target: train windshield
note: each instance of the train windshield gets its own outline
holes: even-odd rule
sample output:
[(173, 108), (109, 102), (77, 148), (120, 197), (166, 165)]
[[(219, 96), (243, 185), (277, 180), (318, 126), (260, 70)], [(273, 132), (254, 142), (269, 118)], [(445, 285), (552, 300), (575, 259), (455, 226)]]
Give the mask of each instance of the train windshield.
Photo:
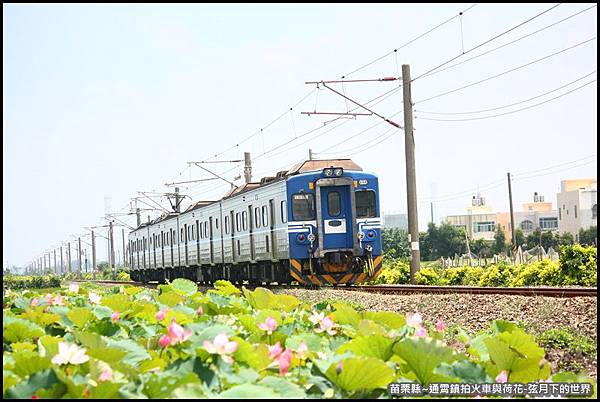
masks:
[(314, 198), (313, 194), (309, 193), (301, 193), (292, 195), (292, 214), (294, 220), (314, 220)]
[(361, 218), (376, 217), (376, 202), (375, 191), (357, 191), (355, 194), (356, 208), (357, 218)]

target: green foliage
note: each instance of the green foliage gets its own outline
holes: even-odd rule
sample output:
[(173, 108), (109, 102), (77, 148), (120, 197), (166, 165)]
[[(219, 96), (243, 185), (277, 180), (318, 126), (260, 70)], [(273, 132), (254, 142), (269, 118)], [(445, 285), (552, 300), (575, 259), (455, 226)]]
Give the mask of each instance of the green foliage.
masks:
[(597, 226), (592, 226), (587, 229), (585, 229), (581, 228), (579, 232), (579, 243), (582, 245), (592, 246), (596, 246), (597, 244)]
[(376, 284), (403, 284), (410, 283), (410, 266), (408, 262), (399, 260), (391, 260), (384, 259), (384, 264), (381, 272), (374, 282)]
[(597, 282), (597, 248), (592, 246), (585, 247), (578, 244), (570, 246), (564, 246), (560, 248), (560, 266), (561, 274), (564, 279), (565, 284), (575, 285), (596, 286)]
[(445, 222), (438, 226), (433, 223), (429, 223), (427, 231), (420, 234), (420, 239), (421, 255), (422, 259), (431, 261), (439, 259), (441, 257), (450, 257), (456, 254), (464, 254), (466, 251), (466, 242), (464, 229), (456, 227)]
[(546, 330), (537, 337), (537, 341), (544, 347), (560, 349), (567, 349), (577, 353), (581, 353), (585, 355), (592, 356), (596, 355), (597, 351), (597, 345), (593, 340), (587, 337), (574, 334), (569, 328), (561, 328), (559, 329), (554, 329)]
[(422, 285), (435, 285), (439, 283), (439, 277), (437, 273), (432, 267), (426, 267), (421, 269), (416, 273), (415, 277), (417, 284)]
[[(509, 371), (510, 381), (529, 382), (549, 379), (549, 366), (542, 364), (544, 353), (532, 337), (512, 322), (494, 321), (490, 329), (471, 339), (460, 328), (456, 330), (469, 344), (464, 354), (442, 342), (443, 336), (426, 323), (431, 335), (419, 336), (416, 328), (408, 326), (405, 314), (386, 311), (360, 311), (348, 302), (327, 302), (310, 306), (289, 295), (277, 294), (262, 288), (240, 291), (229, 282), (221, 281), (203, 295), (192, 282), (181, 279), (153, 290), (130, 286), (106, 287), (80, 282), (77, 292), (63, 288), (45, 297), (47, 291), (28, 290), (5, 292), (3, 330), (3, 397), (8, 398), (248, 398), (387, 398), (387, 385), (394, 380), (419, 382), (422, 386), (434, 382), (492, 382), (501, 370)], [(589, 344), (547, 332), (542, 339), (546, 343), (568, 342), (573, 347), (588, 352)], [(425, 267), (420, 280), (430, 280), (441, 273), (434, 267)], [(212, 346), (224, 335), (237, 344), (235, 348)], [(468, 282), (479, 274), (477, 269), (464, 268), (463, 276)], [(587, 377), (561, 373), (554, 378), (590, 381)], [(283, 356), (272, 356), (276, 342), (285, 350)], [(89, 296), (92, 291), (100, 297), (100, 304)], [(164, 318), (155, 317), (159, 310), (164, 311)], [(41, 304), (31, 306), (33, 297)], [(172, 320), (184, 328), (179, 331)], [(169, 342), (159, 339), (170, 335)]]
[(11, 275), (3, 277), (3, 289), (10, 288), (11, 290), (28, 289), (32, 289), (55, 288), (60, 286), (60, 278), (54, 275), (34, 276), (22, 276)]
[(408, 233), (404, 230), (394, 228), (390, 229), (384, 228), (381, 233), (383, 251), (387, 257), (396, 259), (401, 258), (409, 258), (409, 250)]
[(496, 230), (496, 232), (494, 236), (494, 240), (490, 250), (492, 254), (499, 254), (503, 252), (507, 252), (508, 250), (508, 246), (506, 242), (506, 238), (505, 234), (503, 230), (499, 225)]

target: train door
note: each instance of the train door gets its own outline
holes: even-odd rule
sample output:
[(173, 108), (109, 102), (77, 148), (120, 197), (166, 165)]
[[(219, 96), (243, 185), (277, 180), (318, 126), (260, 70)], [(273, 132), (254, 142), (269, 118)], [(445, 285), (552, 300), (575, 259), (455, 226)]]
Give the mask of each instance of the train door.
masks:
[(211, 216), (208, 223), (209, 225), (209, 237), (210, 257), (210, 263), (213, 264), (214, 262), (214, 251), (213, 236), (213, 217)]
[(165, 262), (164, 249), (165, 235), (163, 231), (161, 231), (160, 239), (161, 253), (162, 268), (165, 268)]
[(276, 260), (277, 253), (276, 248), (277, 242), (275, 228), (275, 208), (274, 199), (270, 199), (269, 202), (270, 229), (271, 235), (271, 244), (272, 258)]
[(230, 211), (230, 218), (231, 238), (232, 258), (233, 262), (237, 261), (236, 260), (235, 236), (236, 230), (235, 232), (234, 215), (234, 210)]
[(184, 241), (185, 247), (184, 245), (185, 255), (185, 265), (188, 266), (188, 225), (186, 224), (184, 224), (183, 233)]
[(175, 239), (176, 241), (175, 231), (172, 229), (170, 229), (170, 242), (171, 248), (171, 267), (174, 267), (175, 265), (174, 253)]
[(252, 215), (253, 208), (252, 210), (252, 205), (249, 205), (248, 208), (248, 216), (247, 214), (249, 232), (250, 248), (250, 260), (253, 261), (255, 260), (255, 252), (254, 237), (253, 233), (254, 229), (254, 220), (252, 219), (253, 213)]
[(325, 186), (320, 188), (321, 194), (321, 209), (323, 233), (323, 241), (322, 245), (323, 251), (330, 250), (353, 249), (353, 244), (352, 215), (350, 195), (350, 186)]

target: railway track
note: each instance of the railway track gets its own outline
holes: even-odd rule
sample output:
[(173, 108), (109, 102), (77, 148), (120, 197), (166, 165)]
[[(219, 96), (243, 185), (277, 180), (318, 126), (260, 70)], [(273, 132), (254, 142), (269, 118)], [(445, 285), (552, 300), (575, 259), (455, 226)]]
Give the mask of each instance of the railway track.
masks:
[[(385, 294), (395, 294), (399, 295), (406, 294), (486, 294), (511, 295), (532, 296), (561, 297), (597, 297), (597, 288), (571, 287), (522, 287), (518, 288), (488, 287), (447, 286), (403, 285), (357, 285), (353, 286), (323, 287), (326, 289), (335, 289)], [(114, 285), (132, 285), (156, 288), (159, 283), (146, 283), (126, 281), (97, 280), (95, 281), (81, 281), (77, 280), (71, 282), (91, 282), (99, 284)], [(264, 285), (259, 285), (270, 289), (293, 288), (298, 288), (294, 286)], [(248, 285), (247, 287), (251, 288), (256, 287)]]

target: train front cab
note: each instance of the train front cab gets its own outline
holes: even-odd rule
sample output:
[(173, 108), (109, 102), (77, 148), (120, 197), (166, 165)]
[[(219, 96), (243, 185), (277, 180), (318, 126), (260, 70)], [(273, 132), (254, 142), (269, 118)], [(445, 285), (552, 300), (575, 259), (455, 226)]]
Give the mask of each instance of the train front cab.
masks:
[(379, 212), (378, 181), (376, 176), (358, 171), (345, 171), (341, 168), (331, 167), (318, 172), (305, 173), (288, 179), (288, 214), (290, 218), (288, 224), (290, 251), (290, 275), (299, 283), (313, 285), (331, 284), (333, 285), (358, 283), (374, 279), (379, 275), (382, 266), (381, 245), (381, 220)]

